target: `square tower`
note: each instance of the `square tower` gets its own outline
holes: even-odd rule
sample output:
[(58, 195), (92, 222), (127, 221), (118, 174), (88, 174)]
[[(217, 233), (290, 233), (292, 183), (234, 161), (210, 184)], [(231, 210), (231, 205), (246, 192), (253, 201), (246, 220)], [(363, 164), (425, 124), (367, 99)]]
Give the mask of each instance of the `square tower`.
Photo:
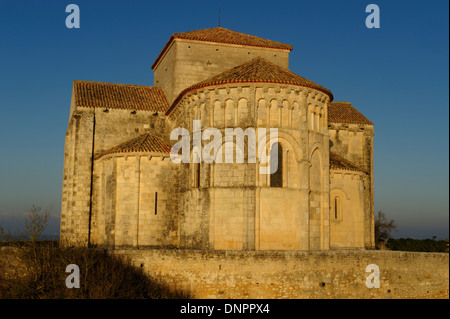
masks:
[(289, 53), (293, 48), (289, 45), (230, 30), (220, 27), (173, 34), (151, 67), (154, 72), (154, 86), (163, 88), (166, 93), (169, 103), (173, 102), (182, 91), (192, 85), (260, 56), (275, 64), (287, 69), (289, 65)]

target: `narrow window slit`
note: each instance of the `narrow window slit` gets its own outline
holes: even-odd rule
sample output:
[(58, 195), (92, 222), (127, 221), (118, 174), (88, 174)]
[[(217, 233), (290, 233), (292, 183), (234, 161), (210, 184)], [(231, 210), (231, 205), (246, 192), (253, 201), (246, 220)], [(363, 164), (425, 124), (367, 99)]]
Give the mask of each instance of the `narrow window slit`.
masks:
[(155, 215), (157, 215), (157, 192), (155, 192)]
[(334, 204), (335, 208), (334, 206), (335, 210), (335, 219), (338, 219), (338, 200), (339, 199), (335, 198), (335, 206)]

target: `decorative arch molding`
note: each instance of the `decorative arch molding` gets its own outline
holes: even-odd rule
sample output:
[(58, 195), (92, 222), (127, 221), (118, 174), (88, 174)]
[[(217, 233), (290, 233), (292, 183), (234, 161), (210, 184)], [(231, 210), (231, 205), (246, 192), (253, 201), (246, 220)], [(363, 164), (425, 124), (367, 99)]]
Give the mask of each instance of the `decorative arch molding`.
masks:
[(330, 199), (334, 197), (333, 195), (337, 194), (337, 195), (342, 197), (343, 198), (347, 200), (349, 200), (352, 198), (346, 194), (346, 193), (343, 189), (339, 187), (336, 187), (330, 190)]
[[(317, 185), (318, 182), (319, 184), (319, 188), (322, 193), (323, 190), (326, 182), (325, 180), (325, 176), (323, 168), (324, 166), (323, 150), (319, 145), (315, 147), (312, 147), (312, 151), (310, 152), (309, 161), (309, 179), (310, 187), (312, 190), (312, 185)], [(317, 168), (320, 175), (318, 179), (313, 179), (313, 173), (312, 171)], [(318, 167), (313, 168), (315, 159), (313, 157), (317, 154), (318, 163)], [(316, 181), (316, 184), (314, 184), (314, 180)]]
[(230, 98), (229, 98), (225, 100), (225, 111), (224, 109), (225, 115), (224, 121), (225, 123), (225, 127), (235, 126), (236, 120), (236, 103), (234, 99)]
[(239, 126), (244, 126), (248, 122), (247, 121), (251, 116), (251, 108), (249, 104), (248, 99), (244, 97), (240, 97), (237, 101), (236, 114), (236, 124)]
[(257, 124), (266, 126), (268, 123), (269, 114), (268, 113), (268, 108), (266, 99), (262, 98), (261, 98), (256, 101), (256, 106), (255, 115), (257, 122)]
[(213, 112), (212, 113), (212, 118), (211, 125), (213, 128), (216, 124), (217, 125), (223, 126), (225, 124), (223, 123), (224, 117), (224, 103), (223, 103), (219, 100), (215, 100), (212, 105)]
[[(301, 149), (299, 144), (297, 140), (289, 133), (284, 131), (278, 130), (278, 134), (277, 139), (271, 138), (269, 132), (266, 133), (266, 149), (273, 143), (278, 142), (282, 144), (287, 149), (294, 152), (295, 157), (298, 162), (302, 159), (302, 154), (300, 150)], [(262, 143), (262, 137), (258, 136), (258, 139), (257, 148), (260, 143)]]
[[(257, 154), (259, 163), (267, 168), (269, 164), (261, 164), (261, 160), (262, 156), (268, 156), (268, 163), (271, 163), (274, 149), (271, 148), (272, 144), (279, 143), (278, 154), (278, 161), (282, 160), (280, 176), (276, 177), (272, 174), (268, 174), (259, 182), (269, 187), (298, 188), (300, 184), (300, 171), (301, 153), (297, 142), (291, 135), (284, 132), (278, 133), (278, 138), (267, 138), (265, 146), (265, 154), (260, 154), (257, 148)], [(272, 184), (272, 178), (281, 179), (281, 184), (277, 184), (279, 186), (274, 186), (275, 184)], [(263, 142), (260, 139), (258, 145)]]
[(334, 221), (341, 222), (344, 220), (344, 201), (348, 201), (351, 199), (350, 198), (343, 189), (337, 187), (330, 190), (330, 198), (329, 196), (330, 204), (329, 202), (330, 210), (330, 219)]
[(276, 108), (280, 106), (279, 100), (276, 98), (271, 98), (268, 104), (269, 108), (275, 107)]
[(310, 147), (309, 156), (308, 155), (309, 162), (312, 158), (312, 156), (316, 150), (318, 150), (320, 151), (321, 159), (321, 166), (323, 166), (323, 158), (324, 154), (325, 154), (323, 145), (321, 143), (317, 142), (316, 142)]

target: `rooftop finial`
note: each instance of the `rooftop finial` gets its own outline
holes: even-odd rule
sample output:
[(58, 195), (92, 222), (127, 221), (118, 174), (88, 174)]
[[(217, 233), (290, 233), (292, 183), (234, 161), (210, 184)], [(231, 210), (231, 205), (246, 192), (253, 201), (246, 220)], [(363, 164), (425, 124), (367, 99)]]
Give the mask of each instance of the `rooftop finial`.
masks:
[(220, 28), (220, 7), (219, 9), (219, 14), (218, 21), (218, 25)]

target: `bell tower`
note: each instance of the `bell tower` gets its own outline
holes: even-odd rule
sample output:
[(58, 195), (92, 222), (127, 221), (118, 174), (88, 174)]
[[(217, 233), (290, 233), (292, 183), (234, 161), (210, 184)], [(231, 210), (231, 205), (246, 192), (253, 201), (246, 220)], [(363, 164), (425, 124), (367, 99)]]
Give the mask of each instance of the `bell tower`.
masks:
[(284, 68), (289, 68), (289, 56), (292, 46), (278, 42), (257, 37), (219, 27), (173, 34), (151, 67), (154, 72), (154, 86), (163, 88), (167, 96), (169, 103), (173, 102), (182, 91), (192, 85), (212, 77), (227, 70), (260, 56)]

